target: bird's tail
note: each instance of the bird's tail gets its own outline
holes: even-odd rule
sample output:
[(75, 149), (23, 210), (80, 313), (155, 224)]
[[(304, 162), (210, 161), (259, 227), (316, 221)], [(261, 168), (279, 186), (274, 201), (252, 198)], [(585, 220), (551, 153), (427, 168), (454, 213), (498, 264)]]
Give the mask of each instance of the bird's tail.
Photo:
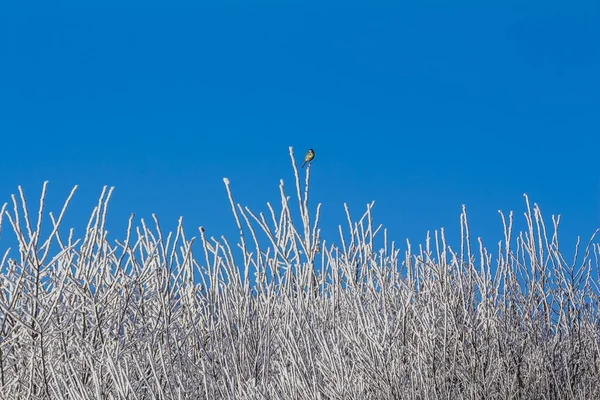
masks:
[(302, 166), (303, 169), (308, 161), (305, 161)]

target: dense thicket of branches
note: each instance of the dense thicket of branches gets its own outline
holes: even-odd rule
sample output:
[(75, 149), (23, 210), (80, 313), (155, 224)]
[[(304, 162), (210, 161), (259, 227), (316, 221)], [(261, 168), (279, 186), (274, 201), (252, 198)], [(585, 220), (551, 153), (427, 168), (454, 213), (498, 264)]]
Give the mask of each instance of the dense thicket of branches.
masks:
[(0, 254), (0, 399), (512, 399), (523, 398), (600, 399), (600, 362), (598, 304), (598, 243), (582, 246), (578, 259), (570, 264), (560, 254), (557, 234), (558, 218), (553, 218), (550, 236), (537, 206), (526, 205), (527, 231), (513, 235), (513, 215), (503, 216), (505, 237), (494, 256), (479, 243), (472, 248), (466, 211), (461, 215), (462, 240), (459, 250), (448, 246), (442, 229), (414, 253), (409, 243), (404, 254), (388, 239), (386, 231), (374, 226), (369, 205), (365, 214), (355, 222), (348, 211), (348, 230), (340, 228), (339, 245), (330, 245), (320, 238), (318, 206), (311, 216), (308, 204), (310, 169), (302, 182), (291, 149), (298, 201), (291, 202), (281, 182), (281, 209), (268, 206), (268, 215), (256, 214), (234, 202), (227, 179), (226, 186), (240, 234), (238, 251), (225, 239), (208, 238), (200, 228), (197, 254), (192, 253), (194, 239), (186, 239), (182, 223), (174, 234), (164, 235), (157, 220), (152, 228), (143, 223), (136, 229), (131, 218), (123, 241), (109, 240), (105, 227), (107, 206), (112, 192), (105, 189), (81, 239), (59, 228), (74, 189), (59, 216), (43, 221), (49, 234), (42, 238), (42, 217), (46, 189), (44, 185), (37, 219), (30, 216), (23, 191), (1, 210), (0, 226), (5, 236), (14, 230), (20, 248)]

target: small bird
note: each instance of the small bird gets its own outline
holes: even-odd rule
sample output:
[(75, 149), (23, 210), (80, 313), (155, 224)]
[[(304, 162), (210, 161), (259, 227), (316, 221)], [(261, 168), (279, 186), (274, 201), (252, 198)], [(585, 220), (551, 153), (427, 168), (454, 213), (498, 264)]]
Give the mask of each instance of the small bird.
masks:
[(307, 163), (312, 161), (315, 157), (315, 153), (313, 149), (311, 147), (305, 157), (304, 164), (303, 162), (302, 168), (304, 168), (306, 164)]

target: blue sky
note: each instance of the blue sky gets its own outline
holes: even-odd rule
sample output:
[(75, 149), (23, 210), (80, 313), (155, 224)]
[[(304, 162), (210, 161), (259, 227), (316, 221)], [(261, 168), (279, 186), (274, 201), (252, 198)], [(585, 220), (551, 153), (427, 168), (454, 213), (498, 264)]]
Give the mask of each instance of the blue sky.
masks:
[(577, 234), (587, 238), (600, 224), (600, 128), (600, 4), (595, 0), (570, 2), (547, 1), (445, 2), (355, 2), (243, 1), (182, 3), (122, 2), (84, 5), (66, 2), (17, 9), (4, 5), (0, 17), (0, 203), (23, 185), (34, 208), (43, 181), (49, 180), (50, 209), (56, 211), (75, 183), (81, 185), (68, 220), (75, 225), (89, 215), (104, 184), (117, 186), (109, 213), (114, 238), (122, 238), (130, 212), (145, 218), (156, 212), (165, 227), (174, 227), (179, 216), (183, 216), (190, 236), (203, 224), (215, 236), (236, 234), (222, 178), (230, 178), (237, 201), (263, 212), (267, 201), (278, 203), (278, 181), (283, 178), (291, 190), (293, 182), (287, 147), (293, 146), (300, 158), (310, 146), (318, 152), (313, 168), (313, 202), (322, 202), (324, 238), (336, 241), (338, 224), (345, 224), (344, 201), (358, 217), (369, 201), (376, 200), (375, 219), (389, 228), (390, 237), (403, 244), (407, 237), (422, 243), (427, 231), (443, 227), (457, 239), (461, 204), (467, 204), (474, 236), (481, 236), (494, 251), (503, 231), (497, 209), (515, 210), (520, 222), (525, 208), (523, 192), (540, 204), (548, 220), (553, 212), (563, 214), (562, 240), (573, 243)]

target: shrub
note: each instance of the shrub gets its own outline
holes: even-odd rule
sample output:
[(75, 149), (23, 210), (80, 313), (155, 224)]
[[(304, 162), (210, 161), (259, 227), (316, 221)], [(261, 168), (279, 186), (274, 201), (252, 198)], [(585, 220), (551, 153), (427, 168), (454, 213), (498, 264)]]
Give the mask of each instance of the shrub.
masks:
[(57, 218), (51, 212), (49, 233), (43, 237), (42, 221), (47, 183), (43, 186), (37, 222), (32, 221), (22, 188), (12, 199), (13, 212), (5, 204), (0, 213), (0, 228), (13, 230), (19, 247), (15, 259), (9, 249), (0, 257), (0, 397), (8, 399), (297, 399), (600, 398), (598, 294), (598, 245), (590, 241), (579, 260), (569, 264), (560, 254), (557, 231), (560, 218), (553, 218), (550, 236), (538, 207), (527, 202), (526, 231), (513, 235), (513, 214), (502, 216), (505, 237), (495, 257), (482, 244), (472, 249), (466, 210), (461, 215), (461, 249), (449, 247), (442, 229), (414, 253), (409, 242), (403, 254), (382, 228), (373, 224), (371, 203), (358, 221), (353, 220), (347, 207), (348, 231), (340, 230), (339, 245), (326, 243), (319, 229), (320, 205), (312, 216), (309, 210), (310, 168), (302, 182), (291, 147), (297, 202), (294, 206), (281, 182), (281, 212), (269, 204), (269, 215), (256, 214), (234, 202), (228, 179), (224, 179), (239, 232), (239, 252), (224, 238), (214, 239), (199, 229), (200, 254), (193, 254), (195, 238), (187, 239), (181, 220), (175, 233), (164, 234), (156, 217), (152, 228), (143, 221), (135, 228), (131, 217), (124, 240), (109, 241), (106, 229), (106, 211), (113, 190), (105, 188), (81, 239), (60, 229), (74, 188)]

